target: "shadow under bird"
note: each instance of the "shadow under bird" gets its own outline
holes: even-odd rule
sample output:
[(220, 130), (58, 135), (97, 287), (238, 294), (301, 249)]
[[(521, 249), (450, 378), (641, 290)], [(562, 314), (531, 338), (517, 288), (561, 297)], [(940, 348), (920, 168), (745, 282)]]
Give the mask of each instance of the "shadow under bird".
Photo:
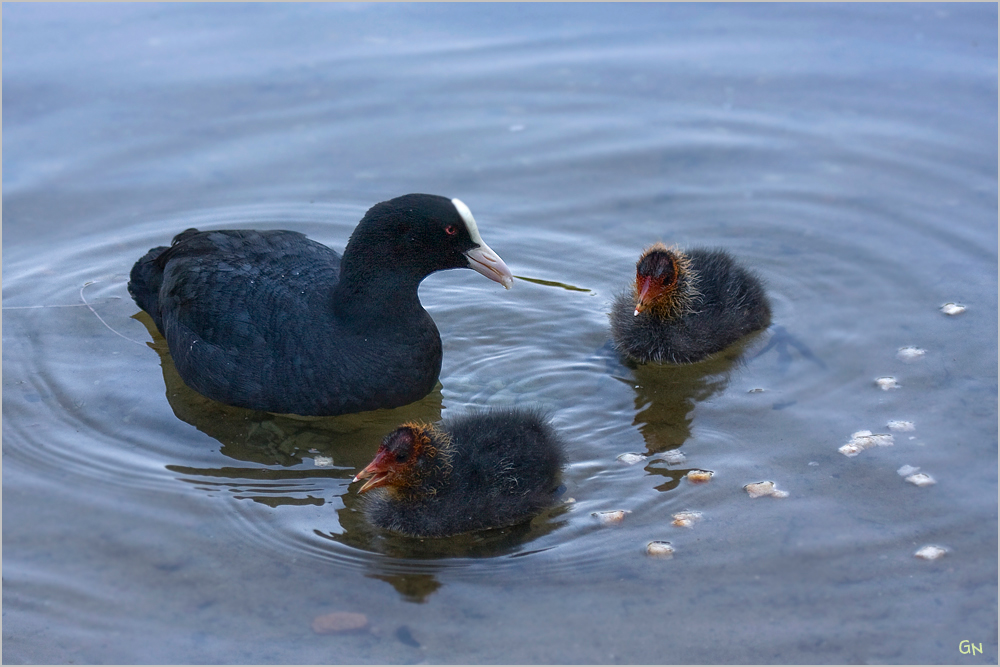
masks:
[(337, 415), (405, 405), (426, 396), (437, 383), (442, 361), (442, 345), (437, 327), (418, 299), (418, 286), (425, 277), (439, 270), (468, 267), (510, 289), (513, 279), (509, 268), (482, 239), (470, 209), (460, 200), (425, 194), (409, 194), (372, 206), (353, 232), (342, 255), (298, 232), (242, 230), (184, 231), (174, 238), (171, 246), (153, 248), (132, 267), (128, 290), (139, 306), (150, 315), (167, 342), (179, 375), (189, 387), (221, 403), (262, 411), (311, 416)]
[(770, 303), (760, 279), (723, 250), (698, 248), (686, 252), (657, 243), (644, 251), (636, 265), (636, 279), (632, 287), (615, 296), (609, 315), (614, 346), (620, 353), (638, 362), (694, 363), (726, 348), (748, 334), (767, 327), (772, 319)]
[(403, 425), (384, 439), (373, 461), (355, 477), (354, 481), (367, 480), (358, 493), (370, 493), (362, 510), (370, 523), (390, 531), (415, 537), (443, 537), (477, 530), (506, 527), (526, 521), (554, 504), (559, 487), (559, 476), (565, 461), (565, 448), (563, 442), (542, 414), (532, 409), (495, 409), (470, 414), (431, 425), (412, 422)]

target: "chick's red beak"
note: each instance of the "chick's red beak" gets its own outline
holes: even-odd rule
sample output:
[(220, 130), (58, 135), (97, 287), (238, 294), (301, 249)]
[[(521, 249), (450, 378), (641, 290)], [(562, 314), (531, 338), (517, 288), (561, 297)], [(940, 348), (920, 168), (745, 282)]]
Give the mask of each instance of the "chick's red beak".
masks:
[(636, 289), (637, 294), (634, 315), (636, 316), (649, 307), (651, 301), (655, 298), (657, 290), (654, 287), (654, 282), (651, 276), (637, 276)]
[(374, 460), (354, 477), (353, 482), (356, 482), (365, 479), (369, 480), (357, 491), (360, 495), (371, 489), (388, 484), (391, 480), (393, 470), (391, 464), (391, 455), (387, 452), (380, 449)]

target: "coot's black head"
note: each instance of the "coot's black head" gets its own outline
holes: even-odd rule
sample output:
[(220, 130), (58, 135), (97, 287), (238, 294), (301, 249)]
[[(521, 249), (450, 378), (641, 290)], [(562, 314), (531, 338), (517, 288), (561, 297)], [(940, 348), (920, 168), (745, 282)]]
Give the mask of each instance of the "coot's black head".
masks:
[(447, 436), (435, 430), (433, 426), (414, 422), (410, 422), (403, 425), (384, 438), (373, 461), (356, 476), (353, 481), (369, 479), (359, 490), (359, 494), (381, 486), (387, 486), (399, 489), (413, 489), (422, 485), (430, 477), (438, 477), (444, 468), (448, 468)]
[(690, 295), (686, 294), (684, 277), (689, 268), (689, 259), (676, 248), (669, 248), (661, 243), (656, 243), (643, 253), (636, 266), (635, 303), (635, 316), (648, 309), (661, 315), (666, 315), (677, 311), (681, 301), (686, 301)]
[(343, 269), (364, 275), (366, 267), (377, 266), (388, 267), (397, 272), (410, 274), (419, 280), (433, 272), (446, 269), (468, 267), (510, 289), (512, 282), (512, 274), (501, 258), (484, 242), (469, 208), (460, 200), (425, 194), (409, 194), (376, 204), (366, 214), (352, 235), (344, 254)]

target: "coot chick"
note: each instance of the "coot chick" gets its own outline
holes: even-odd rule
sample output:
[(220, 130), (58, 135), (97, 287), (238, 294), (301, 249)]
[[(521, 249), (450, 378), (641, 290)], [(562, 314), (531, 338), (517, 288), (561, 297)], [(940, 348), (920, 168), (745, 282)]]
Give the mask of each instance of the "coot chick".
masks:
[(529, 519), (554, 502), (564, 458), (564, 445), (541, 412), (527, 409), (505, 409), (474, 413), (433, 425), (411, 422), (403, 425), (384, 439), (373, 461), (355, 477), (354, 481), (367, 479), (359, 494), (378, 489), (367, 498), (363, 510), (368, 520), (377, 526), (401, 534), (420, 537), (442, 537), (476, 530), (509, 526)]
[(698, 248), (685, 252), (657, 243), (644, 251), (636, 266), (636, 281), (632, 288), (616, 296), (609, 314), (614, 345), (621, 353), (638, 362), (669, 362), (678, 364), (693, 363), (724, 349), (744, 336), (769, 325), (772, 316), (769, 301), (759, 278), (722, 250)]
[(139, 306), (149, 314), (166, 340), (179, 374), (188, 386), (208, 397), (226, 404), (262, 411), (313, 416), (334, 415), (401, 406), (420, 399), (434, 388), (441, 368), (442, 346), (438, 330), (417, 297), (421, 279), (436, 271), (467, 266), (508, 288), (513, 284), (510, 270), (482, 239), (470, 210), (461, 200), (423, 194), (410, 194), (374, 205), (354, 230), (342, 257), (333, 250), (292, 231), (221, 230), (201, 232), (191, 228), (174, 237), (171, 247), (152, 248), (132, 269), (128, 289)]

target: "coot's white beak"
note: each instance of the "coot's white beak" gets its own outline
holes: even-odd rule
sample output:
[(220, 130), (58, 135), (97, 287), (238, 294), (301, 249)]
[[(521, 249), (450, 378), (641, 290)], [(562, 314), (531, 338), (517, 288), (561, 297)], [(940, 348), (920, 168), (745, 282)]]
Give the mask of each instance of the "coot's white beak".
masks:
[(469, 260), (469, 267), (488, 278), (503, 285), (507, 289), (511, 289), (513, 281), (513, 276), (510, 270), (499, 256), (485, 243), (481, 243), (478, 247), (464, 253)]
[(507, 289), (511, 289), (513, 282), (513, 274), (504, 262), (482, 239), (470, 209), (460, 199), (451, 199), (453, 204), (465, 223), (471, 239), (477, 246), (464, 253), (469, 261), (469, 267), (491, 280), (501, 284)]

